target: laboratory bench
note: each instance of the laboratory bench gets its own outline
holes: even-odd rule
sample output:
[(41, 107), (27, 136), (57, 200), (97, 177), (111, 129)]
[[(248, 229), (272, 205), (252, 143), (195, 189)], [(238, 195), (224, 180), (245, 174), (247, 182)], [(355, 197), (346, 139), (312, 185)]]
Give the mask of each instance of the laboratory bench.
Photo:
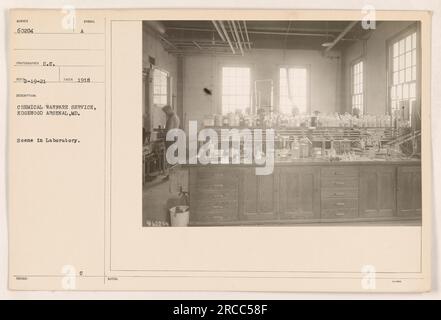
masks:
[(280, 161), (275, 163), (273, 173), (269, 175), (256, 175), (256, 165), (238, 164), (187, 165), (189, 179), (190, 225), (196, 226), (209, 225), (215, 226), (226, 225), (328, 224), (337, 223), (394, 223), (398, 224), (407, 222), (421, 224), (422, 201), (421, 196), (421, 161), (416, 159), (349, 161), (334, 161), (311, 159), (293, 161)]

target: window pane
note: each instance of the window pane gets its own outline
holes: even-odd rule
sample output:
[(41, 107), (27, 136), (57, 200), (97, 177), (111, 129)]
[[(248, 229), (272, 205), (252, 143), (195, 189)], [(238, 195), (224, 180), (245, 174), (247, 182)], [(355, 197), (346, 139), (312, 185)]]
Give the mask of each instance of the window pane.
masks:
[(399, 53), (399, 46), (397, 41), (395, 44), (394, 42), (393, 49), (393, 57), (397, 57)]
[(279, 73), (279, 111), (282, 113), (291, 114), (293, 109), (294, 108), (298, 108), (300, 113), (305, 113), (307, 110), (307, 68), (280, 68)]
[(399, 67), (400, 71), (401, 69), (405, 68), (405, 57), (404, 55), (400, 55), (399, 58)]
[(222, 110), (223, 114), (238, 111), (245, 112), (250, 106), (250, 69), (245, 67), (222, 67)]
[(404, 84), (403, 87), (403, 99), (408, 99), (409, 97), (409, 91), (408, 84)]
[(398, 72), (394, 72), (393, 75), (393, 84), (398, 84)]
[(412, 49), (411, 42), (411, 36), (410, 34), (407, 38), (406, 36), (406, 51), (410, 51)]
[(416, 85), (415, 83), (411, 83), (410, 86), (410, 90), (409, 95), (411, 98), (415, 98), (416, 96)]
[(399, 83), (403, 83), (405, 80), (405, 75), (404, 70), (401, 70), (400, 72), (399, 79)]
[(397, 85), (396, 90), (396, 98), (400, 100), (402, 99), (402, 87), (401, 85)]
[(153, 103), (159, 105), (163, 105), (167, 104), (168, 90), (168, 73), (162, 70), (158, 69), (154, 69), (153, 74)]
[(399, 53), (400, 55), (404, 53), (405, 49), (405, 42), (404, 42), (405, 40), (404, 39), (400, 41), (399, 44)]
[(410, 51), (406, 53), (406, 68), (411, 66), (411, 53)]
[[(363, 98), (363, 61), (359, 61), (352, 66), (352, 70), (351, 75), (352, 75), (351, 82), (353, 90), (352, 91), (352, 109), (360, 109), (361, 114), (362, 112)], [(396, 63), (398, 63), (398, 59), (395, 59)]]
[(405, 79), (406, 77), (406, 82), (412, 81), (411, 80), (411, 68), (407, 68), (406, 70), (406, 74)]

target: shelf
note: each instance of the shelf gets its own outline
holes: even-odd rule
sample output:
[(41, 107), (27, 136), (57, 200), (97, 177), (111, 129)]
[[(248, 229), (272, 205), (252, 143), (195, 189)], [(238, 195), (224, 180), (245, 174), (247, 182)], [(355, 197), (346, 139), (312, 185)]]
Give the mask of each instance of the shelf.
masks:
[[(320, 127), (314, 128), (298, 127), (296, 128), (280, 128), (274, 129), (276, 138), (278, 136), (288, 136), (301, 137), (306, 136), (313, 141), (331, 140), (338, 141), (356, 141), (364, 137), (377, 136), (380, 141), (389, 142), (396, 138), (398, 130), (392, 127)], [(262, 129), (262, 138), (265, 139), (266, 132), (264, 128), (234, 127), (204, 127), (219, 132), (223, 129), (228, 130), (235, 129), (239, 130), (248, 129), (252, 131), (256, 129)], [(222, 139), (218, 140), (222, 142)]]

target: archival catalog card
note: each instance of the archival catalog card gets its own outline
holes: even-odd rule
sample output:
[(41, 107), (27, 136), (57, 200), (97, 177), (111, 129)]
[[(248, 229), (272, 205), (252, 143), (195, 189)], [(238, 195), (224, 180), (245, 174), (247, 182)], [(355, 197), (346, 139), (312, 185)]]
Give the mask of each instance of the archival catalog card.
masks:
[(79, 10), (72, 7), (57, 9), (14, 9), (9, 12), (9, 131), (8, 150), (9, 286), (11, 290), (184, 290), (368, 292), (424, 292), (430, 290), (431, 169), (430, 88), (431, 15), (424, 11), (377, 11), (369, 6), (360, 11), (232, 10)]

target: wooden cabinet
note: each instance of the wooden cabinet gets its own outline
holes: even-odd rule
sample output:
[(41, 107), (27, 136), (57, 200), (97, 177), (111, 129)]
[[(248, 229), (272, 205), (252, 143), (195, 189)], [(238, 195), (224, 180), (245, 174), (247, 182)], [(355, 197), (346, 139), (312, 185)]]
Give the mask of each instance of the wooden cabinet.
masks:
[(359, 177), (359, 170), (358, 166), (346, 166), (332, 167), (321, 167), (321, 216), (322, 220), (333, 219), (341, 219), (356, 218), (358, 215), (358, 199)]
[(398, 168), (397, 173), (397, 216), (420, 216), (422, 211), (422, 192), (421, 187), (422, 183), (421, 178), (421, 166), (404, 166)]
[(344, 164), (336, 165), (297, 165), (276, 167), (271, 175), (256, 175), (255, 168), (250, 166), (231, 167), (223, 166), (191, 167), (189, 179), (190, 193), (190, 220), (192, 224), (215, 225), (290, 222), (295, 223), (302, 220), (314, 222), (356, 221), (398, 220), (421, 219), (421, 166), (417, 164), (383, 164), (367, 165)]
[(320, 218), (320, 167), (312, 167), (298, 166), (300, 167), (283, 168), (279, 170), (279, 215), (280, 219), (313, 219)]
[(359, 216), (364, 218), (373, 217), (389, 217), (394, 215), (396, 210), (396, 166), (365, 166), (360, 168), (359, 193)]
[(275, 218), (277, 210), (276, 206), (277, 180), (277, 174), (274, 173), (270, 175), (256, 175), (254, 168), (245, 168), (242, 170), (241, 183), (240, 187), (242, 200), (241, 203), (241, 218), (245, 220), (267, 220)]
[(218, 223), (234, 221), (238, 219), (238, 191), (239, 179), (237, 170), (223, 170), (220, 168), (213, 168), (208, 167), (204, 168), (191, 168), (189, 177), (190, 203), (190, 218), (191, 222), (209, 222)]

